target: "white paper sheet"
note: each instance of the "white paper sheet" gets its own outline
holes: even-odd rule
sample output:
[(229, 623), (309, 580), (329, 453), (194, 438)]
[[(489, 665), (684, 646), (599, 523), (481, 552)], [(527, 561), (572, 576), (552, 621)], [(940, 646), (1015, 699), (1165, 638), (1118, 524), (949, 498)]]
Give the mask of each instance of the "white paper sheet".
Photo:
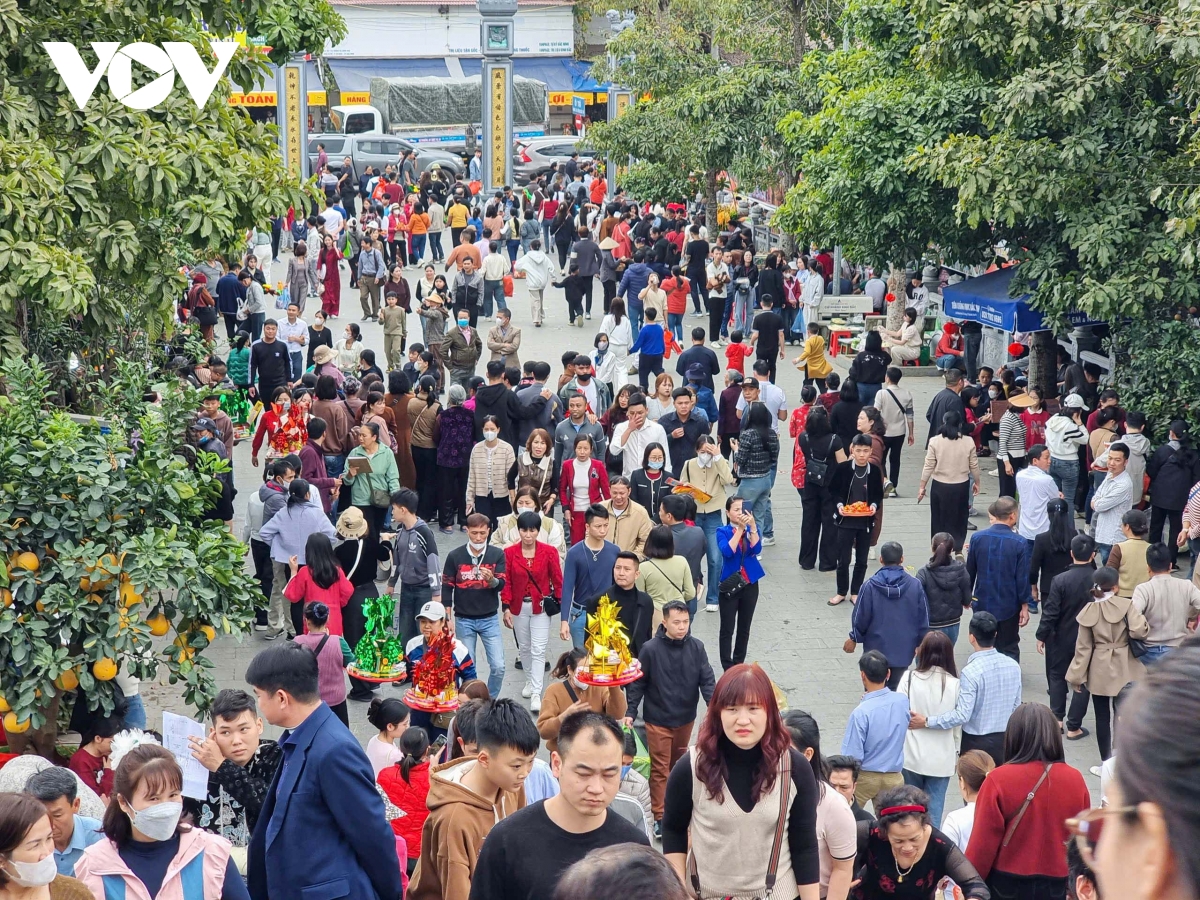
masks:
[(186, 797), (201, 800), (206, 799), (209, 772), (200, 762), (193, 757), (188, 737), (195, 736), (204, 741), (206, 734), (205, 728), (201, 723), (187, 717), (163, 711), (163, 746), (173, 753), (183, 772), (183, 781), (182, 794)]

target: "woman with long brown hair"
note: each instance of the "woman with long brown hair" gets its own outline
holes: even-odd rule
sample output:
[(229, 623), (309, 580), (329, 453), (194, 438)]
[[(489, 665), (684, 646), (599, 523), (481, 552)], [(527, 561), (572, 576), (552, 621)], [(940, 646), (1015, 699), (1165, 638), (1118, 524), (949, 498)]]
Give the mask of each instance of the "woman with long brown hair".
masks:
[[(909, 709), (929, 717), (955, 710), (960, 690), (953, 644), (944, 632), (930, 630), (923, 638), (917, 648), (913, 664), (903, 675), (896, 690), (909, 698)], [(910, 729), (905, 736), (903, 777), (906, 784), (922, 789), (929, 796), (928, 815), (933, 827), (940, 827), (946, 791), (951, 778), (955, 773), (959, 735), (956, 730)]]
[(816, 900), (819, 896), (819, 856), (816, 832), (817, 785), (810, 763), (792, 746), (790, 734), (781, 718), (771, 680), (758, 665), (739, 664), (727, 670), (716, 685), (695, 747), (682, 755), (668, 779), (662, 827), (663, 853), (698, 897), (754, 896), (781, 900)]
[(340, 300), (341, 286), (339, 262), (343, 257), (337, 246), (333, 235), (327, 233), (323, 238), (317, 260), (318, 274), (322, 284), (321, 293), (321, 309), (328, 316), (337, 316), (340, 312)]

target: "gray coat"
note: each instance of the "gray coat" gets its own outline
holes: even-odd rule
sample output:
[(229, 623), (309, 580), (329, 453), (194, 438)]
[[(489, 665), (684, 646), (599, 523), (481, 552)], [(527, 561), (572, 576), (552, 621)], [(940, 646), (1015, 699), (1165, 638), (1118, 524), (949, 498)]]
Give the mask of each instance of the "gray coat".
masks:
[[(544, 429), (553, 436), (559, 423), (563, 420), (563, 409), (558, 396), (552, 396), (532, 418), (518, 420), (518, 429), (519, 443), (524, 446), (532, 432), (539, 428)], [(535, 383), (517, 391), (516, 396), (523, 407), (533, 407), (545, 388), (544, 384)]]
[(572, 248), (572, 261), (579, 265), (579, 275), (589, 278), (593, 277), (600, 272), (602, 261), (598, 244), (589, 238), (576, 241)]

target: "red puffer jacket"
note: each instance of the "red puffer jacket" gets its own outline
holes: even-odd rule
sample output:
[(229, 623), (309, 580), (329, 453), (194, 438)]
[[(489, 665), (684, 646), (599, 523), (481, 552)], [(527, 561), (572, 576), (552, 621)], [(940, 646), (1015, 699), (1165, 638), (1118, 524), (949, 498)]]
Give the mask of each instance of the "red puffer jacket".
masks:
[(407, 852), (410, 859), (420, 858), (421, 852), (421, 836), (424, 823), (429, 813), (426, 800), (429, 789), (429, 761), (414, 765), (409, 774), (409, 782), (402, 777), (400, 764), (391, 765), (380, 771), (376, 781), (390, 799), (405, 815), (391, 822), (394, 833), (404, 838), (407, 845)]

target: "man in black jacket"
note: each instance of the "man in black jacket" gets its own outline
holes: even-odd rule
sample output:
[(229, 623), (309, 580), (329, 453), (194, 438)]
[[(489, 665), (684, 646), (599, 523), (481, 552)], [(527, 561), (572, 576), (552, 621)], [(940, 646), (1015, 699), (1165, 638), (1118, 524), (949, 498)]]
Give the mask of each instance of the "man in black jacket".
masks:
[(585, 607), (587, 614), (595, 615), (600, 597), (607, 596), (617, 607), (617, 619), (624, 627), (630, 639), (630, 647), (633, 654), (638, 654), (642, 646), (650, 640), (653, 615), (653, 602), (647, 593), (636, 588), (636, 583), (639, 573), (640, 561), (636, 553), (622, 550), (617, 556), (613, 565), (613, 582), (607, 589), (587, 599)]
[(930, 403), (926, 413), (926, 419), (930, 426), (926, 442), (927, 446), (929, 441), (942, 427), (944, 414), (953, 411), (965, 417), (964, 406), (960, 396), (964, 383), (963, 373), (957, 369), (950, 369), (945, 372), (945, 379), (946, 387), (939, 391)]
[(265, 319), (262, 339), (252, 344), (249, 366), (249, 378), (256, 391), (255, 399), (261, 400), (267, 407), (271, 402), (276, 389), (289, 383), (291, 369), (289, 353), (285, 344), (277, 339), (278, 322), (273, 319)]
[[(486, 366), (487, 383), (475, 391), (475, 442), (482, 440), (482, 425), (487, 416), (495, 416), (499, 425), (500, 439), (508, 443), (519, 454), (522, 448), (518, 441), (517, 420), (536, 418), (553, 394), (543, 386), (541, 394), (525, 403), (503, 381), (505, 365), (501, 360), (492, 360)], [(552, 448), (547, 448), (547, 452), (551, 452)]]
[(1065, 707), (1068, 690), (1065, 676), (1074, 657), (1078, 632), (1077, 615), (1092, 599), (1095, 547), (1093, 537), (1077, 534), (1071, 541), (1070, 549), (1073, 565), (1052, 580), (1048, 596), (1044, 602), (1036, 635), (1038, 652), (1044, 654), (1051, 710), (1060, 722), (1065, 720), (1067, 739), (1076, 740), (1089, 734), (1081, 725), (1089, 701), (1087, 688), (1071, 694), (1070, 710)]
[(693, 729), (698, 699), (701, 695), (707, 704), (711, 699), (715, 685), (715, 677), (703, 644), (690, 633), (690, 617), (686, 604), (675, 599), (663, 606), (663, 622), (654, 638), (644, 645), (638, 655), (644, 675), (627, 687), (628, 709), (624, 724), (631, 725), (643, 700), (647, 747), (651, 758), (650, 789), (656, 836), (660, 836), (666, 783), (671, 769), (687, 749)]
[(722, 374), (721, 364), (715, 352), (705, 345), (706, 332), (704, 328), (698, 326), (693, 328), (691, 332), (692, 346), (682, 352), (678, 357), (676, 371), (681, 376), (685, 376), (691, 366), (697, 364), (703, 367), (705, 374), (700, 383), (704, 386), (715, 392), (714, 377)]

